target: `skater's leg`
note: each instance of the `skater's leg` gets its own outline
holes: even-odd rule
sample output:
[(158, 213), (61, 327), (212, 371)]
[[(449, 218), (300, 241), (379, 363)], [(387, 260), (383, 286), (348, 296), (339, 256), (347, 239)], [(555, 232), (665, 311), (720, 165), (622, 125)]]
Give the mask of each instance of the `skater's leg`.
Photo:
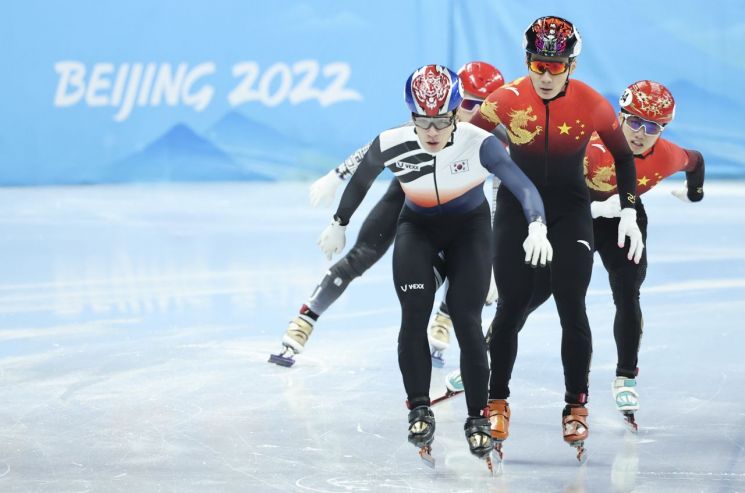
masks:
[(397, 221), (404, 199), (404, 195), (397, 180), (393, 180), (384, 195), (372, 209), (362, 224), (356, 243), (342, 258), (331, 267), (319, 285), (315, 289), (306, 305), (318, 318), (345, 290), (351, 282), (365, 272), (381, 258), (392, 244), (395, 234)]
[(536, 276), (539, 270), (531, 267), (523, 262), (525, 253), (522, 247), (527, 229), (527, 224), (520, 208), (503, 206), (497, 207), (494, 223), (494, 251), (493, 264), (494, 274), (499, 294), (495, 316), (490, 327), (491, 334), (489, 345), (491, 368), (489, 391), (489, 399), (506, 399), (509, 395), (509, 384), (518, 349), (518, 332), (524, 323), (527, 316), (535, 285)]
[(392, 244), (400, 211), (404, 200), (404, 194), (397, 180), (393, 180), (384, 195), (373, 208), (363, 223), (355, 244), (341, 259), (332, 266), (314, 290), (309, 300), (301, 306), (298, 314), (291, 320), (282, 340), (283, 345), (291, 356), (277, 355), (270, 357), (270, 361), (285, 366), (291, 366), (294, 362), (291, 355), (301, 353), (313, 330), (316, 322), (329, 306), (337, 300), (353, 280), (360, 276), (380, 259)]
[(617, 248), (616, 256), (609, 261), (603, 260), (607, 270), (616, 308), (614, 323), (614, 336), (617, 348), (617, 362), (616, 375), (631, 378), (636, 378), (638, 363), (638, 355), (643, 329), (643, 318), (640, 303), (640, 288), (646, 277), (647, 265), (647, 218), (642, 206), (637, 209), (637, 221), (641, 230), (645, 247), (639, 264), (627, 260), (628, 245), (623, 249)]
[(592, 352), (592, 338), (586, 311), (585, 299), (591, 276), (593, 260), (593, 240), (592, 219), (584, 210), (578, 209), (561, 214), (549, 229), (549, 239), (554, 249), (554, 259), (551, 269), (551, 279), (552, 291), (562, 327), (562, 339), (561, 352), (565, 381), (565, 399), (568, 404), (583, 404), (587, 401), (590, 364)]
[(488, 202), (484, 202), (479, 208), (471, 213), (467, 221), (461, 225), (455, 238), (445, 250), (446, 264), (450, 282), (447, 297), (447, 301), (461, 353), (460, 365), (469, 416), (480, 416), (487, 403), (487, 391), (489, 371), (486, 348), (481, 326), (481, 312), (484, 299), (488, 290), (490, 257), (490, 234)]
[(400, 331), (398, 341), (399, 364), (409, 404), (412, 409), (421, 405), (429, 406), (429, 390), (431, 374), (431, 361), (426, 329), (429, 316), (434, 301), (435, 283), (432, 268), (437, 251), (428, 231), (411, 221), (405, 219), (405, 214), (402, 214), (394, 247), (393, 258), (393, 275), (395, 288), (402, 310)]
[[(616, 374), (611, 386), (613, 398), (618, 410), (622, 413), (631, 430), (635, 431), (637, 427), (634, 414), (639, 408), (639, 396), (636, 386), (636, 377), (638, 370), (638, 354), (643, 328), (643, 321), (639, 299), (641, 286), (646, 276), (647, 262), (647, 249), (645, 248), (639, 264), (627, 260), (628, 245), (623, 249), (618, 248), (610, 238), (617, 231), (618, 219), (599, 219), (594, 220), (596, 238), (605, 240), (598, 246), (598, 251), (607, 271), (615, 305), (614, 332), (618, 356)], [(647, 242), (647, 218), (642, 203), (637, 203), (637, 219), (646, 248)]]

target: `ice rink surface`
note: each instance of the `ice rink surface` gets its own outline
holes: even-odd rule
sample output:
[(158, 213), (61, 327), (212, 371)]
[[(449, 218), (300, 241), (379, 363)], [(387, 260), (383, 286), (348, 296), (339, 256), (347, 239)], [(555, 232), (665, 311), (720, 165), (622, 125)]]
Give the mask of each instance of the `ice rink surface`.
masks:
[[(287, 325), (329, 266), (314, 242), (331, 217), (331, 209), (313, 210), (307, 206), (307, 184), (243, 184), (227, 184), (3, 189), (0, 195), (0, 341), (0, 379), (3, 399), (0, 408), (0, 491), (7, 492), (506, 492), (745, 492), (745, 183), (707, 183), (702, 204), (681, 204), (663, 185), (643, 197), (649, 217), (649, 272), (641, 295), (646, 327), (640, 356), (638, 436), (626, 432), (609, 392), (616, 359), (612, 330), (613, 306), (606, 276), (598, 257), (587, 301), (595, 341), (591, 377), (589, 462), (581, 468), (562, 438), (560, 420), (563, 398), (558, 319), (552, 299), (533, 315), (523, 331), (512, 386), (512, 421), (502, 476), (490, 478), (484, 465), (470, 456), (462, 432), (466, 403), (458, 397), (436, 408), (435, 470), (425, 467), (406, 438), (407, 420), (396, 350), (399, 310), (390, 275), (390, 253), (352, 286), (321, 319), (305, 351), (291, 369), (267, 364)], [(457, 367), (457, 347), (446, 351), (446, 368), (433, 371), (432, 396), (444, 391), (443, 375)], [(387, 184), (377, 183), (347, 232), (350, 247), (363, 216)], [(490, 320), (494, 309), (484, 308), (483, 317)]]

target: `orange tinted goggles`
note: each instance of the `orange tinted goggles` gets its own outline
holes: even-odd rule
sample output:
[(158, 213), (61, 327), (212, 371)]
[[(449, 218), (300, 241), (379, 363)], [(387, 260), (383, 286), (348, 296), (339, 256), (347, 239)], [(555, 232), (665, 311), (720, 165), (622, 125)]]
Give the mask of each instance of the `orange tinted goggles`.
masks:
[(548, 71), (552, 75), (559, 75), (567, 71), (569, 67), (569, 63), (565, 62), (539, 61), (534, 60), (528, 61), (529, 69), (533, 72), (539, 74), (543, 74)]

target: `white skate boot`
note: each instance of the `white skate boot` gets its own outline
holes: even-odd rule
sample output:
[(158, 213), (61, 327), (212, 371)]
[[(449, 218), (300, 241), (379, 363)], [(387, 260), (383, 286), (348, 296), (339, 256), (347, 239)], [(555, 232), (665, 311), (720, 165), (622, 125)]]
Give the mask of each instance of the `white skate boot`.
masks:
[(635, 432), (639, 429), (635, 420), (635, 413), (639, 408), (639, 397), (636, 388), (636, 380), (633, 378), (629, 378), (621, 376), (616, 376), (612, 383), (612, 390), (614, 399), (618, 410), (623, 414), (625, 420), (631, 432)]
[(431, 346), (432, 362), (434, 366), (440, 367), (444, 366), (443, 352), (449, 347), (450, 335), (450, 331), (452, 328), (452, 321), (450, 316), (438, 310), (437, 314), (428, 329), (428, 340)]
[(292, 366), (295, 362), (294, 355), (301, 353), (313, 330), (313, 320), (302, 315), (298, 315), (290, 322), (286, 332), (282, 338), (283, 350), (280, 354), (270, 356), (269, 362), (288, 367)]

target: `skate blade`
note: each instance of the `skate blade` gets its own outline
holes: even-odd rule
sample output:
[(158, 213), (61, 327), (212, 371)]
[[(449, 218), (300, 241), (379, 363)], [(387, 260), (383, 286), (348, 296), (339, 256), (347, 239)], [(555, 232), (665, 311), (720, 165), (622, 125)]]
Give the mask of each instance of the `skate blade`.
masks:
[(463, 393), (465, 391), (452, 391), (448, 389), (445, 394), (432, 400), (429, 406), (433, 406)]
[(492, 452), (492, 456), (488, 458), (488, 466), (491, 473), (492, 477), (498, 477), (502, 475), (504, 471), (504, 463), (495, 452)]
[(435, 468), (435, 460), (431, 453), (431, 447), (427, 446), (428, 447), (423, 447), (419, 449), (419, 454), (421, 458), (427, 466), (433, 469)]
[(287, 357), (282, 355), (278, 355), (272, 354), (267, 362), (276, 364), (280, 366), (287, 367), (291, 367), (296, 362), (291, 356)]
[(577, 449), (577, 453), (576, 457), (580, 465), (584, 465), (587, 461), (588, 457), (587, 449), (584, 446), (584, 439), (579, 441), (572, 442), (568, 444)]
[(494, 476), (495, 474), (493, 462), (490, 456), (488, 454), (484, 459), (486, 463), (488, 469), (491, 475)]
[(497, 462), (501, 464), (503, 462), (504, 458), (503, 444), (502, 441), (496, 441), (495, 439), (493, 451), (493, 456)]
[(634, 413), (630, 413), (626, 412), (628, 413), (623, 413), (624, 417), (624, 422), (628, 431), (635, 434), (638, 433), (638, 424), (636, 423)]

